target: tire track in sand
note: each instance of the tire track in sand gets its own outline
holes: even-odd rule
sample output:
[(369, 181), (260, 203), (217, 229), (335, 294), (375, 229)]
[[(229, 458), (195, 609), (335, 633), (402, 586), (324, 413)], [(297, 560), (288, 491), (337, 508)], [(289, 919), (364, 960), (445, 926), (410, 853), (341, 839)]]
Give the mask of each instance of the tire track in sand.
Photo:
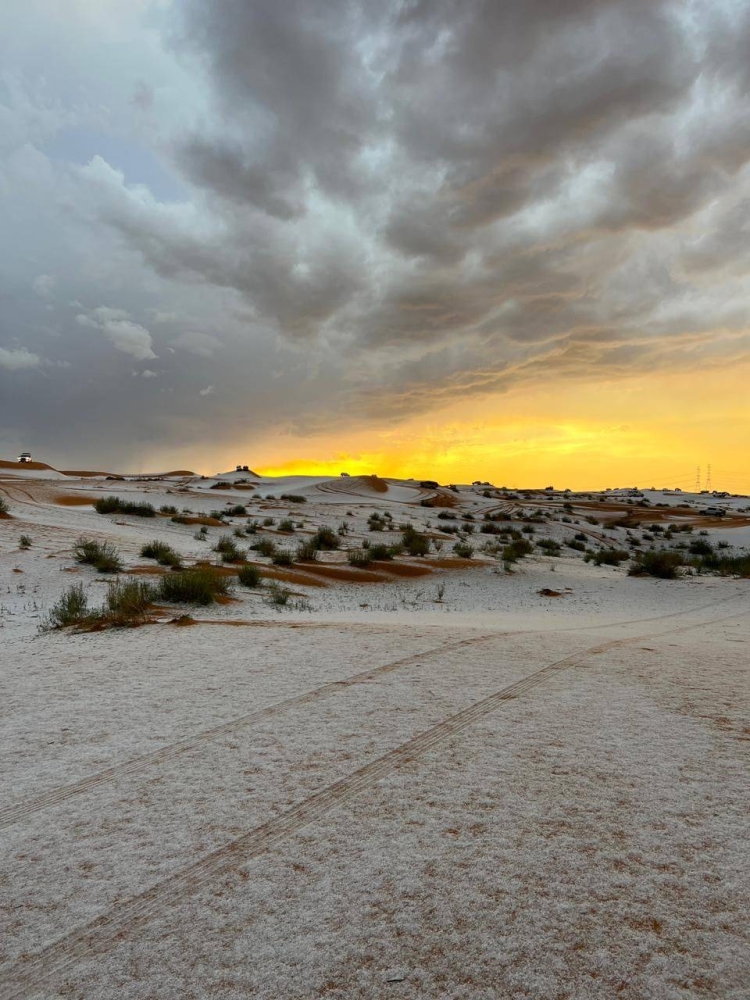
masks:
[[(35, 813), (121, 777), (133, 775), (154, 765), (161, 764), (221, 737), (281, 713), (285, 710), (313, 702), (345, 687), (370, 681), (437, 653), (451, 652), (468, 646), (521, 632), (491, 632), (413, 654), (376, 668), (372, 668), (340, 680), (331, 681), (319, 687), (200, 732), (146, 754), (140, 755), (102, 770), (76, 782), (55, 788), (36, 796), (0, 808), (0, 831)], [(553, 632), (581, 631), (664, 620), (702, 611), (727, 602), (725, 598), (688, 610), (640, 619), (596, 625), (552, 629)]]
[(273, 704), (159, 748), (149, 753), (140, 755), (102, 770), (78, 781), (52, 789), (37, 796), (0, 808), (0, 831), (35, 813), (122, 777), (136, 774), (154, 765), (161, 764), (210, 742), (286, 711), (321, 699), (349, 686), (365, 683), (436, 654), (447, 653), (507, 634), (499, 631), (441, 645), (341, 679), (327, 682), (319, 687)]
[(46, 979), (63, 972), (77, 961), (104, 952), (135, 930), (143, 927), (165, 907), (172, 906), (252, 859), (264, 854), (277, 844), (373, 786), (382, 778), (417, 759), (499, 708), (569, 668), (579, 665), (590, 656), (647, 639), (736, 618), (736, 614), (718, 619), (601, 643), (556, 661), (458, 712), (368, 764), (315, 793), (276, 817), (231, 841), (138, 894), (115, 904), (100, 916), (29, 956), (22, 957), (0, 972), (0, 986), (8, 989), (6, 1000), (20, 1000), (34, 994)]

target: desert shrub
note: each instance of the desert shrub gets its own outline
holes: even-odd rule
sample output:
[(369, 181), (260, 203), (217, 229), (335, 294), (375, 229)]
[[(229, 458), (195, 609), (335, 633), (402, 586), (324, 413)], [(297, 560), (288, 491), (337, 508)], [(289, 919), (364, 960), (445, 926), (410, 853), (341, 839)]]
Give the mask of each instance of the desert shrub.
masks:
[(561, 546), (556, 540), (547, 538), (548, 539), (540, 539), (537, 543), (538, 548), (542, 549), (547, 554), (551, 556), (560, 554), (561, 550)]
[(292, 566), (294, 562), (294, 554), (287, 549), (277, 549), (271, 558), (274, 565), (283, 566)]
[(107, 496), (109, 497), (99, 499), (94, 503), (94, 507), (97, 512), (101, 514), (109, 514), (116, 513), (144, 517), (153, 517), (157, 514), (154, 508), (150, 503), (124, 500), (116, 496)]
[(105, 611), (102, 618), (110, 624), (117, 625), (124, 625), (140, 619), (156, 598), (157, 590), (148, 582), (136, 579), (114, 581), (109, 584), (105, 602)]
[(454, 554), (460, 558), (464, 558), (468, 559), (472, 557), (474, 550), (473, 546), (464, 542), (457, 542), (453, 547)]
[[(372, 561), (385, 561), (392, 560), (394, 555), (398, 554), (399, 546), (390, 546), (383, 544), (367, 545), (367, 550), (369, 553)], [(363, 548), (365, 547), (363, 543)]]
[(707, 541), (700, 538), (696, 538), (691, 541), (689, 547), (689, 551), (692, 555), (707, 556), (713, 555), (713, 546)]
[(592, 525), (598, 525), (598, 519), (592, 516), (588, 516), (584, 518), (586, 522)]
[(261, 584), (261, 575), (258, 567), (250, 564), (245, 564), (239, 568), (238, 573), (239, 582), (244, 586), (251, 588), (258, 588)]
[(78, 583), (67, 588), (56, 603), (49, 609), (44, 624), (44, 628), (59, 628), (81, 623), (88, 615), (88, 601), (82, 584)]
[(19, 547), (22, 549), (27, 549), (31, 547), (32, 543), (32, 539), (28, 535), (22, 534), (19, 539)]
[(236, 538), (245, 538), (245, 531), (241, 528), (238, 527), (233, 530), (233, 536)]
[(627, 572), (629, 576), (648, 575), (664, 579), (675, 579), (679, 574), (679, 568), (684, 565), (684, 558), (681, 553), (663, 549), (655, 549), (636, 554), (635, 560)]
[(327, 526), (321, 526), (313, 537), (316, 547), (321, 550), (337, 550), (340, 546), (340, 541), (338, 536), (334, 530)]
[(168, 515), (177, 515), (179, 512), (176, 506), (172, 505), (162, 505), (159, 509), (161, 513)]
[(525, 524), (523, 528), (521, 529), (524, 534), (531, 535), (535, 533), (535, 529), (533, 525), (529, 524)]
[(368, 517), (368, 527), (371, 532), (384, 530), (385, 524), (384, 518), (379, 513), (375, 512)]
[(456, 514), (451, 511), (447, 510), (442, 510), (438, 513), (437, 518), (441, 520), (456, 520)]
[(170, 603), (184, 603), (202, 605), (212, 604), (218, 596), (226, 596), (229, 592), (229, 584), (227, 578), (220, 573), (208, 567), (197, 567), (166, 575), (161, 578), (157, 594), (159, 598)]
[(229, 508), (225, 511), (225, 515), (235, 517), (242, 517), (247, 516), (247, 510), (245, 506), (241, 504), (237, 504)]
[(246, 557), (243, 551), (239, 549), (233, 537), (229, 535), (223, 535), (214, 547), (214, 551), (221, 555), (222, 562), (229, 563), (235, 563), (244, 562)]
[(502, 553), (503, 560), (507, 563), (514, 563), (528, 555), (533, 551), (533, 543), (523, 538), (519, 538), (513, 540), (503, 548)]
[(429, 553), (430, 545), (430, 541), (429, 537), (416, 531), (411, 525), (407, 525), (403, 530), (402, 539), (403, 548), (409, 556), (424, 556)]
[(80, 536), (75, 544), (73, 552), (75, 560), (79, 563), (93, 566), (101, 573), (116, 573), (121, 571), (122, 563), (117, 550), (111, 542), (100, 542)]
[(584, 543), (575, 539), (570, 539), (565, 542), (567, 547), (577, 551), (585, 551), (586, 547)]
[(574, 539), (578, 541), (587, 542), (588, 537), (584, 532), (578, 532), (574, 535)]
[(181, 565), (181, 559), (178, 553), (170, 546), (166, 543), (158, 540), (153, 540), (142, 547), (140, 553), (142, 557), (156, 560), (160, 565), (177, 568)]
[(101, 514), (107, 514), (119, 512), (120, 507), (120, 501), (118, 497), (114, 496), (111, 496), (97, 499), (94, 504), (94, 509)]
[(272, 539), (262, 538), (250, 546), (251, 549), (258, 552), (262, 556), (270, 558), (276, 553), (276, 544)]
[(186, 515), (177, 513), (170, 518), (173, 523), (182, 524), (189, 524), (188, 519)]
[(8, 514), (9, 510), (8, 503), (4, 497), (0, 496), (0, 514)]
[(345, 521), (342, 521), (337, 530), (338, 535), (342, 537), (346, 537), (349, 533), (351, 529), (349, 522)]
[(266, 603), (277, 606), (286, 606), (292, 595), (292, 590), (281, 585), (276, 581), (271, 581), (268, 586), (267, 591), (263, 599)]
[(282, 494), (280, 499), (285, 500), (292, 503), (307, 503), (307, 499), (304, 495), (287, 494)]
[(294, 524), (291, 519), (287, 519), (282, 520), (279, 524), (278, 529), (279, 532), (290, 533), (294, 533), (295, 529)]
[(314, 538), (310, 538), (303, 541), (298, 545), (296, 553), (296, 561), (303, 561), (308, 562), (317, 560), (318, 550)]
[(262, 525), (265, 527), (272, 527), (275, 523), (275, 519), (269, 516), (263, 519)]
[(480, 528), (480, 532), (484, 534), (493, 535), (501, 534), (503, 532), (503, 528), (502, 528), (492, 520), (488, 520), (483, 523)]
[(256, 521), (251, 519), (247, 523), (245, 530), (247, 535), (253, 535), (257, 533), (259, 525)]
[(370, 566), (373, 561), (372, 549), (368, 548), (353, 548), (348, 550), (348, 564), (356, 568), (366, 568)]
[(597, 550), (593, 557), (594, 564), (598, 566), (603, 564), (617, 566), (622, 562), (629, 558), (629, 554), (626, 550), (611, 548)]

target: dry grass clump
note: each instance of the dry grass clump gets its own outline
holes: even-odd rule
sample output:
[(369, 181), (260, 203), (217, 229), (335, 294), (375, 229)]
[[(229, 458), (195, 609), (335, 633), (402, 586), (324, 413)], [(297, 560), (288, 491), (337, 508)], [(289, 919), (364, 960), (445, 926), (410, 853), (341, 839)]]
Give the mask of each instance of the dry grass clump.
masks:
[(603, 565), (608, 565), (617, 566), (622, 562), (629, 558), (629, 552), (622, 549), (607, 548), (609, 549), (600, 549), (592, 555), (588, 554), (584, 557), (587, 562), (591, 560), (598, 566)]
[(268, 586), (267, 592), (263, 599), (265, 603), (277, 606), (287, 606), (293, 593), (290, 589), (282, 586), (275, 581), (271, 581)]
[(101, 514), (111, 514), (115, 513), (132, 515), (143, 517), (153, 517), (157, 515), (153, 505), (143, 502), (136, 502), (124, 500), (116, 496), (110, 496), (105, 498), (101, 498), (95, 501), (94, 506), (95, 510)]
[(533, 551), (534, 547), (533, 543), (524, 538), (516, 538), (503, 548), (502, 553), (503, 561), (508, 564), (514, 563), (528, 555)]
[(273, 557), (276, 551), (276, 546), (272, 539), (262, 538), (259, 541), (250, 546), (251, 550), (257, 551), (259, 555), (269, 558)]
[(243, 563), (246, 559), (245, 553), (237, 546), (237, 544), (231, 535), (224, 535), (218, 541), (213, 550), (221, 555), (222, 561), (226, 563)]
[(680, 569), (684, 564), (684, 558), (681, 553), (664, 549), (656, 549), (637, 553), (635, 560), (628, 571), (628, 575), (633, 576), (648, 575), (663, 579), (674, 579), (678, 577)]
[(289, 549), (276, 549), (272, 557), (272, 564), (279, 566), (292, 566), (294, 563), (294, 555)]
[(295, 558), (297, 562), (313, 562), (317, 560), (318, 550), (314, 537), (303, 541), (298, 545)]
[(177, 569), (181, 567), (181, 557), (173, 548), (166, 543), (158, 540), (153, 540), (143, 546), (140, 553), (142, 557), (156, 560), (159, 565)]
[(9, 508), (7, 501), (4, 497), (0, 496), (0, 517), (5, 518), (10, 517)]
[(229, 582), (226, 576), (221, 573), (206, 567), (182, 570), (162, 577), (157, 596), (168, 603), (182, 603), (202, 605), (208, 605), (212, 603), (219, 597), (228, 596), (230, 589)]
[(109, 584), (103, 613), (96, 616), (96, 624), (119, 626), (131, 625), (142, 622), (145, 614), (158, 596), (158, 590), (149, 583), (138, 579), (116, 580)]
[(337, 550), (340, 546), (340, 540), (338, 535), (333, 529), (325, 525), (320, 527), (312, 538), (316, 548), (324, 551)]
[(115, 546), (109, 542), (99, 542), (82, 536), (77, 541), (73, 550), (75, 560), (79, 563), (94, 566), (100, 573), (116, 573), (122, 570), (122, 562)]
[(372, 563), (374, 559), (371, 549), (366, 548), (350, 548), (347, 553), (349, 565), (356, 568), (367, 569)]
[(403, 548), (409, 556), (424, 556), (428, 554), (430, 549), (430, 539), (427, 535), (417, 532), (411, 525), (407, 525), (403, 530), (402, 539)]
[(470, 559), (474, 552), (474, 547), (468, 543), (459, 541), (454, 544), (453, 550), (457, 557), (462, 558)]
[(60, 628), (82, 623), (88, 615), (88, 601), (82, 584), (78, 583), (67, 588), (56, 603), (49, 610), (43, 625), (45, 629)]
[(251, 588), (256, 588), (261, 586), (262, 580), (260, 571), (257, 566), (250, 564), (245, 564), (239, 568), (238, 573), (239, 582), (244, 586)]

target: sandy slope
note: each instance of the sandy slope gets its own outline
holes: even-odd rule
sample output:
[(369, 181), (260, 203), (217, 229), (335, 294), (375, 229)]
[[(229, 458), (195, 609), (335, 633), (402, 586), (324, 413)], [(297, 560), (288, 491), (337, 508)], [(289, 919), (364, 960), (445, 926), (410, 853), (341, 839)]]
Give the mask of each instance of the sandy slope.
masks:
[[(747, 582), (698, 576), (670, 583), (626, 577), (623, 570), (586, 564), (574, 556), (535, 558), (508, 576), (488, 559), (471, 568), (391, 583), (309, 589), (310, 610), (276, 613), (249, 592), (237, 603), (195, 614), (220, 624), (168, 625), (84, 635), (36, 632), (39, 616), (67, 581), (80, 578), (94, 597), (105, 588), (87, 568), (71, 574), (70, 546), (79, 532), (114, 539), (131, 565), (144, 539), (163, 536), (189, 558), (211, 550), (169, 519), (108, 518), (54, 501), (60, 492), (116, 492), (205, 511), (224, 502), (221, 492), (168, 494), (168, 484), (85, 482), (0, 484), (10, 498), (13, 520), (0, 523), (3, 785), (0, 809), (0, 995), (6, 997), (163, 998), (431, 997), (502, 998), (745, 998), (750, 977), (748, 823), (750, 668)], [(373, 508), (422, 523), (436, 514), (397, 497), (349, 497), (354, 537)], [(311, 528), (342, 517), (335, 494), (325, 490), (294, 511)], [(467, 491), (461, 503), (478, 512), (496, 502)], [(15, 541), (22, 530), (34, 536), (31, 550), (19, 553)], [(545, 531), (570, 535), (570, 527), (554, 522)], [(568, 595), (555, 599), (538, 594), (546, 586)], [(257, 498), (252, 513), (274, 508)]]

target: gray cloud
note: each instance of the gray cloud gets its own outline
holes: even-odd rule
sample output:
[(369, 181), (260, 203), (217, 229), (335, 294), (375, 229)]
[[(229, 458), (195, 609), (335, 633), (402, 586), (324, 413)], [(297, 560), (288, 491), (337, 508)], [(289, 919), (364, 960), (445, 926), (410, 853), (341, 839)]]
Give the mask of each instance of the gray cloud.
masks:
[[(13, 429), (58, 424), (86, 385), (102, 441), (129, 415), (144, 440), (213, 439), (217, 427), (235, 427), (240, 413), (258, 434), (281, 423), (296, 430), (335, 426), (354, 398), (370, 400), (368, 420), (431, 408), (459, 395), (497, 392), (547, 379), (618, 378), (643, 371), (728, 364), (743, 355), (747, 231), (750, 220), (749, 10), (729, 0), (529, 0), (521, 6), (490, 0), (415, 0), (290, 2), (182, 0), (137, 6), (105, 0), (97, 18), (79, 4), (59, 39), (42, 17), (0, 11), (0, 58), (8, 69), (0, 88), (0, 209), (8, 221), (0, 248), (0, 378), (16, 380), (1, 397), (14, 403), (0, 424)], [(112, 72), (101, 60), (108, 38), (117, 37), (121, 60)], [(21, 380), (46, 385), (34, 415)], [(81, 49), (75, 70), (57, 55), (74, 38)], [(158, 359), (159, 367), (124, 380), (134, 363)], [(31, 38), (24, 57), (7, 40)], [(200, 416), (190, 409), (200, 393)]]

